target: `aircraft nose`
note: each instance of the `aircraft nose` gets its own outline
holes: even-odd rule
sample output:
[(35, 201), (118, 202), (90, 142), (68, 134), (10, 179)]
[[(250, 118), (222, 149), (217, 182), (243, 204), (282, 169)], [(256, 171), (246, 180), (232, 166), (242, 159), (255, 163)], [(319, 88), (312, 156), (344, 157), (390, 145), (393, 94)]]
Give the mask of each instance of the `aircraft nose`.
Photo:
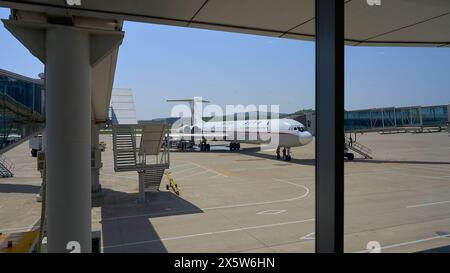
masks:
[(311, 142), (313, 138), (312, 134), (309, 132), (302, 132), (299, 137), (299, 140), (302, 145), (305, 145)]

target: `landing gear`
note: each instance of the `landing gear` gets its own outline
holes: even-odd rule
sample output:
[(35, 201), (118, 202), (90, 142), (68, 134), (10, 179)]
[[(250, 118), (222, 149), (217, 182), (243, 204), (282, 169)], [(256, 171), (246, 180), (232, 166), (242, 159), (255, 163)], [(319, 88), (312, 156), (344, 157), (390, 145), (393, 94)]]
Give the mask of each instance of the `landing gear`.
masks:
[(198, 146), (200, 147), (200, 151), (210, 151), (210, 144), (202, 143)]
[(282, 157), (280, 154), (280, 148), (277, 148), (276, 154), (277, 152), (277, 158), (278, 160), (283, 159), (285, 161), (291, 161), (291, 155), (290, 148), (283, 148), (282, 153)]
[(186, 151), (188, 149), (188, 145), (189, 143), (187, 141), (183, 140), (179, 143), (178, 144), (178, 149), (180, 149), (182, 151)]
[(230, 149), (230, 151), (236, 151), (240, 150), (240, 143), (230, 143), (229, 147)]
[(350, 159), (350, 161), (354, 159), (354, 154), (352, 153), (344, 153), (344, 157), (346, 157), (349, 161)]
[[(344, 157), (348, 159), (350, 161), (352, 161), (354, 158), (354, 154), (349, 152), (348, 153), (349, 149), (348, 146), (352, 146), (353, 142), (352, 138), (350, 138), (349, 144), (345, 143), (344, 144)], [(356, 134), (355, 137), (356, 139)]]

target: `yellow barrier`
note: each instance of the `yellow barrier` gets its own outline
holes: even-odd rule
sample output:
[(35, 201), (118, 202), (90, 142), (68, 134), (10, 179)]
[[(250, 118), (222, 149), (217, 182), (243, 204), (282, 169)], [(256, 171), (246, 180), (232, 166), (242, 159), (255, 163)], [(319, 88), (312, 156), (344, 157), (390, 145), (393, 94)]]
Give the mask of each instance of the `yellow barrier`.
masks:
[(0, 234), (0, 253), (28, 253), (32, 252), (33, 248), (37, 241), (39, 237), (39, 229), (35, 229), (30, 231), (24, 232), (20, 232), (8, 234)]
[(180, 192), (177, 184), (176, 184), (171, 176), (169, 171), (166, 171), (165, 174), (167, 177), (169, 181), (169, 184), (165, 186), (168, 191), (171, 187), (173, 191), (178, 195), (180, 195)]

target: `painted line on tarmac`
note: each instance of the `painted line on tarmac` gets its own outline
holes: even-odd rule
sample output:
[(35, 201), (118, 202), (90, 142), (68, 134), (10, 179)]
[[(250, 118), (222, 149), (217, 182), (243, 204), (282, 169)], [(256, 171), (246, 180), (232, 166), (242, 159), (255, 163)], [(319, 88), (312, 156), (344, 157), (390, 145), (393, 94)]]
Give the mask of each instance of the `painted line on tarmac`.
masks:
[(188, 171), (195, 170), (201, 167), (195, 166), (193, 167), (192, 167), (184, 169), (177, 171), (171, 171), (171, 173), (175, 175), (179, 175), (181, 173)]
[(300, 240), (315, 240), (315, 232), (310, 232), (312, 233), (309, 233), (301, 237), (300, 236)]
[[(449, 238), (450, 236), (450, 234), (445, 234), (447, 235), (441, 235), (427, 238), (411, 241), (395, 244), (380, 247), (380, 250), (387, 249), (395, 248), (405, 246), (411, 245), (424, 242), (430, 241), (438, 239)], [(354, 252), (355, 253), (368, 253), (372, 251), (371, 249), (367, 250), (366, 250)]]
[(266, 211), (262, 211), (255, 213), (258, 215), (275, 215), (287, 212), (287, 210), (264, 210)]
[(442, 201), (438, 202), (427, 203), (412, 205), (405, 207), (408, 208), (414, 208), (430, 206), (435, 205), (445, 204), (450, 203), (450, 201)]
[(278, 200), (262, 202), (247, 203), (230, 205), (219, 206), (206, 208), (200, 208), (203, 210), (211, 210), (218, 209), (233, 208), (251, 206), (262, 205), (278, 203), (290, 202), (304, 198), (309, 195), (310, 191), (306, 186), (301, 185), (297, 184), (284, 180), (280, 179), (276, 179), (274, 178), (273, 180), (293, 185), (297, 187), (301, 187), (301, 188), (305, 189), (305, 193), (299, 196), (293, 198)]
[(4, 233), (21, 232), (26, 232), (31, 230), (39, 223), (40, 219), (41, 218), (37, 218), (32, 225), (31, 225), (27, 227), (20, 227), (14, 228), (2, 229), (1, 228), (0, 233)]
[(221, 176), (228, 177), (228, 176), (213, 169), (208, 168), (204, 166), (200, 165), (196, 163), (190, 162), (192, 164), (199, 167), (212, 172), (216, 174), (217, 175)]
[(30, 230), (35, 226), (33, 225), (32, 225), (28, 227), (9, 228), (7, 229), (2, 229), (1, 228), (0, 233), (8, 233), (21, 232), (25, 232)]
[(191, 164), (189, 163), (186, 163), (182, 164), (176, 165), (173, 167), (168, 168), (171, 170), (178, 169), (179, 167), (188, 166)]
[[(399, 170), (392, 172), (394, 173), (403, 176), (408, 177), (419, 178), (430, 179), (439, 180), (443, 180), (448, 181), (450, 176), (447, 175), (437, 176), (428, 175), (416, 174), (409, 172), (404, 173), (406, 172), (405, 171), (413, 169), (411, 168), (406, 168), (406, 170), (404, 169), (399, 169)], [(381, 174), (381, 173), (382, 172), (378, 173)]]
[(119, 175), (109, 173), (105, 173), (103, 171), (100, 175), (104, 176), (108, 176), (114, 178), (119, 178), (123, 179), (136, 180), (136, 177), (129, 176)]
[[(293, 185), (305, 189), (305, 193), (299, 196), (292, 198), (286, 199), (261, 202), (247, 203), (230, 205), (218, 206), (212, 207), (200, 208), (198, 209), (204, 211), (206, 210), (210, 210), (223, 209), (253, 206), (271, 204), (289, 202), (305, 198), (309, 195), (310, 191), (308, 187), (280, 179), (274, 179), (273, 180)], [(196, 208), (192, 210), (187, 210), (164, 212), (154, 213), (135, 215), (119, 217), (115, 217), (100, 219), (94, 221), (102, 222), (120, 220), (125, 220), (135, 218), (145, 217), (168, 216), (176, 214), (183, 213), (198, 211)]]
[[(210, 173), (207, 171), (198, 171), (200, 172), (196, 172), (188, 175), (182, 176), (183, 179), (193, 177), (200, 175)], [(177, 173), (176, 175), (178, 175)]]
[(314, 221), (316, 218), (312, 218), (308, 219), (302, 220), (271, 224), (254, 226), (246, 227), (231, 229), (209, 232), (193, 234), (162, 238), (158, 239), (142, 241), (114, 245), (104, 246), (103, 249), (109, 249), (113, 248), (129, 246), (133, 246), (151, 243), (167, 241), (183, 239), (212, 235), (235, 232), (240, 231), (252, 230), (266, 228), (282, 226), (302, 223)]

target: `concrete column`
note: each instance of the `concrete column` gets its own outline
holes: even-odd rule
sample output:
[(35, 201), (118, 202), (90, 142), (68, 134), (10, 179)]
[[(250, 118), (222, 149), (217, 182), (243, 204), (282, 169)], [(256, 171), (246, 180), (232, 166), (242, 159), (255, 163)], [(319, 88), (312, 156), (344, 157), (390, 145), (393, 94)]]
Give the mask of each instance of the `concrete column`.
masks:
[[(93, 195), (96, 195), (101, 193), (100, 175), (100, 168), (98, 167), (92, 167), (91, 170), (91, 183), (92, 181), (91, 190)], [(91, 127), (91, 150), (93, 153), (97, 153), (100, 158), (100, 163), (101, 161), (101, 153), (99, 150), (99, 128), (94, 122)]]
[[(91, 102), (91, 95), (107, 95), (113, 78), (118, 50), (125, 34), (121, 30), (121, 20), (106, 20), (66, 16), (65, 24), (71, 21), (72, 25), (50, 24), (46, 14), (17, 10), (13, 10), (9, 20), (2, 20), (5, 27), (35, 56), (46, 65), (46, 132), (47, 186), (47, 216), (48, 252), (91, 252), (91, 121), (98, 118), (90, 115), (94, 108)], [(98, 84), (94, 87), (91, 82), (92, 67), (105, 69), (105, 78), (95, 78)], [(99, 105), (100, 109), (108, 105)]]
[(48, 252), (66, 252), (79, 246), (81, 252), (91, 252), (91, 168), (90, 164), (91, 118), (91, 89), (90, 40), (89, 33), (66, 27), (52, 27), (47, 30), (46, 41), (47, 102), (46, 123), (47, 144), (46, 149), (48, 177), (47, 191), (48, 225)]

